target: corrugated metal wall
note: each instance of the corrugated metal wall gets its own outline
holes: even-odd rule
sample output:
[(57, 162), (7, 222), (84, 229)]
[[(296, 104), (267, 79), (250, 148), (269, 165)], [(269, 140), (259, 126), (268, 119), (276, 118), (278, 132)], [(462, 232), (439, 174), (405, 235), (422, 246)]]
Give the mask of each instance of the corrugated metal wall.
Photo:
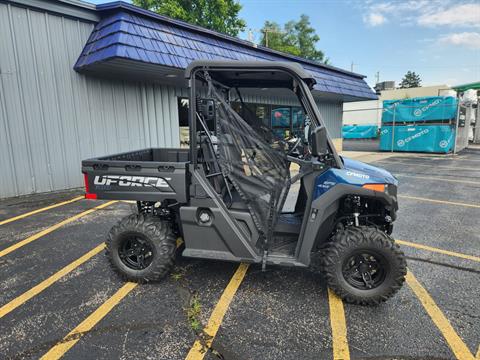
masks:
[[(179, 146), (177, 96), (187, 96), (186, 89), (136, 82), (99, 79), (78, 74), (72, 68), (93, 28), (93, 24), (42, 12), (0, 3), (0, 164), (2, 173), (0, 177), (0, 198), (40, 192), (59, 190), (82, 186), (83, 180), (80, 170), (81, 159), (152, 146)], [(341, 137), (341, 104), (318, 103), (332, 137)], [(273, 100), (261, 98), (252, 101), (264, 102)]]
[(323, 120), (331, 138), (334, 139), (341, 139), (342, 135), (342, 108), (343, 104), (340, 102), (332, 102), (316, 101), (318, 107), (322, 116)]
[(0, 3), (0, 159), (2, 174), (0, 178), (0, 197), (5, 197), (77, 187), (82, 185), (83, 180), (80, 170), (80, 161), (85, 158), (150, 146), (179, 146), (178, 116), (176, 94), (180, 91), (172, 87), (149, 84), (98, 79), (78, 74), (72, 68), (93, 28), (91, 24), (63, 17)]

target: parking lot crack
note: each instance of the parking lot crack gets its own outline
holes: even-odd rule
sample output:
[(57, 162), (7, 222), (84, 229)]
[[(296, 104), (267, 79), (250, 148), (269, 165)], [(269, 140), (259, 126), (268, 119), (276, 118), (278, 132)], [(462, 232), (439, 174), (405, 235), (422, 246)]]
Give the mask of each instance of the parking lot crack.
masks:
[(226, 358), (213, 346), (212, 337), (204, 332), (205, 324), (201, 321), (202, 309), (199, 296), (197, 291), (193, 289), (186, 275), (189, 267), (184, 267), (182, 268), (175, 268), (174, 272), (172, 273), (171, 278), (179, 284), (177, 288), (178, 293), (182, 299), (184, 304), (183, 308), (185, 316), (189, 326), (193, 333), (196, 341), (199, 341), (202, 347), (202, 351), (209, 352), (217, 358), (222, 360)]
[(406, 256), (406, 259), (412, 261), (418, 261), (427, 263), (440, 266), (451, 268), (457, 270), (474, 273), (479, 274), (480, 274), (480, 270), (472, 269), (473, 268), (464, 267), (456, 265), (452, 265), (447, 263), (436, 261), (428, 259), (416, 257)]

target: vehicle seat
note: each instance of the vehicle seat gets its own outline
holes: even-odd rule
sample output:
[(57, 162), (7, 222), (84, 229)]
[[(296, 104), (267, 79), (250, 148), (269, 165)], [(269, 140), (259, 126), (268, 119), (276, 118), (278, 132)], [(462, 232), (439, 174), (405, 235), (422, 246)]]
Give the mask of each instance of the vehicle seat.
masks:
[[(225, 203), (230, 209), (241, 210), (248, 210), (247, 206), (233, 186), (230, 186), (230, 192), (232, 196), (231, 199), (229, 193), (227, 190), (227, 185), (223, 178), (221, 169), (216, 158), (216, 154), (212, 153), (212, 146), (208, 143), (209, 139), (206, 135), (199, 135), (198, 140), (201, 152), (201, 160), (203, 164), (206, 175), (217, 193), (221, 195)], [(229, 148), (225, 153), (228, 158), (228, 163), (238, 169), (240, 164), (242, 164), (242, 159), (238, 151), (229, 135), (224, 135), (227, 141), (221, 145)], [(217, 144), (214, 142), (214, 149), (218, 151)]]

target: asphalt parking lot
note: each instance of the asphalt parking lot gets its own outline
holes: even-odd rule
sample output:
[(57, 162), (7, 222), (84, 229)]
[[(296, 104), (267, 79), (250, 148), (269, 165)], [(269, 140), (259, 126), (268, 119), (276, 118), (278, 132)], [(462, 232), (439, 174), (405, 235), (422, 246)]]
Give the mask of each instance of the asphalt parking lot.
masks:
[(40, 195), (0, 201), (0, 359), (59, 358), (76, 359), (325, 359), (479, 359), (480, 325), (480, 151), (471, 150), (456, 156), (428, 156), (424, 154), (393, 156), (373, 163), (391, 171), (400, 181), (399, 195), (400, 209), (393, 234), (408, 257), (409, 273), (407, 283), (395, 297), (380, 306), (372, 308), (344, 304), (327, 290), (323, 278), (317, 271), (269, 267), (265, 273), (257, 266), (179, 258), (173, 274), (160, 283), (141, 285), (123, 282), (111, 271), (103, 254), (103, 242), (110, 227), (133, 210), (131, 203), (82, 200), (79, 192)]

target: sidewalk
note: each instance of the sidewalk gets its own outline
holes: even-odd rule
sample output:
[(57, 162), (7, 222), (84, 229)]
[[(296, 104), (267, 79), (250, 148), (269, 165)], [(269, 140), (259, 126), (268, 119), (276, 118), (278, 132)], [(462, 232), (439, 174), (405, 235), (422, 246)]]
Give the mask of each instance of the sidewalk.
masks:
[(386, 159), (393, 156), (397, 157), (400, 156), (405, 155), (405, 153), (387, 152), (376, 152), (354, 151), (343, 151), (339, 153), (342, 156), (353, 159), (365, 162), (372, 162), (381, 160)]
[[(342, 156), (353, 159), (368, 163), (383, 160), (392, 157), (406, 157), (413, 158), (411, 157), (424, 158), (454, 158), (458, 156), (458, 154), (451, 154), (453, 153), (445, 154), (432, 153), (398, 152), (377, 152), (355, 151), (343, 151), (339, 153)], [(480, 149), (480, 145), (478, 148)]]

